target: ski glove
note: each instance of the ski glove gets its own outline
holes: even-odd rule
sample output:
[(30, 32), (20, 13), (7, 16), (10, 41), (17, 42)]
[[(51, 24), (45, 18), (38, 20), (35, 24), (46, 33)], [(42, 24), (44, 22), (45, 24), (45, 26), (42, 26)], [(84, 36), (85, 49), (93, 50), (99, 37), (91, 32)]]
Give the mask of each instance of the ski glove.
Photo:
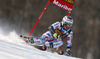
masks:
[(55, 39), (60, 40), (61, 40), (61, 36), (56, 33), (53, 34), (53, 35)]
[(72, 50), (70, 50), (70, 49), (66, 49), (67, 52)]
[(53, 34), (53, 35), (56, 40), (58, 35), (59, 34), (55, 33)]
[(57, 37), (57, 33), (54, 33), (53, 35), (56, 39)]
[(69, 47), (67, 50), (66, 48), (67, 56), (71, 56), (71, 49)]

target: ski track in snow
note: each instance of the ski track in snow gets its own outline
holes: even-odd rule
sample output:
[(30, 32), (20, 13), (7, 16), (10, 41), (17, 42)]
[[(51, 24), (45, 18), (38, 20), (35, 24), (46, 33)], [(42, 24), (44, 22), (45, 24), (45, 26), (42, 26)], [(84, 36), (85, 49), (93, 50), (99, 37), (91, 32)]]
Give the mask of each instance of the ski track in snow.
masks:
[(2, 32), (0, 29), (0, 59), (78, 59), (80, 58), (70, 57), (66, 57), (68, 56), (54, 54), (46, 51), (42, 51), (35, 48), (26, 44), (22, 44), (23, 42), (19, 36), (14, 32), (16, 31), (11, 32), (8, 36), (6, 36), (1, 33)]

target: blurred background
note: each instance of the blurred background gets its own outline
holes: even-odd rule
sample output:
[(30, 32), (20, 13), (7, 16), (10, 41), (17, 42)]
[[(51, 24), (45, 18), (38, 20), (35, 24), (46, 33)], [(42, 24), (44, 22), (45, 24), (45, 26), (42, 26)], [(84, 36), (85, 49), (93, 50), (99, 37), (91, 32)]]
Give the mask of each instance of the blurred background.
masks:
[[(73, 10), (71, 14), (71, 15), (73, 18), (74, 19), (74, 23), (72, 29), (74, 33), (73, 42), (72, 40), (73, 45), (72, 48), (72, 52), (73, 56), (78, 57), (80, 57), (84, 59), (100, 59), (100, 36), (99, 38), (100, 32), (100, 26), (99, 28), (100, 24), (100, 0), (76, 0), (74, 6), (73, 5)], [(6, 33), (5, 34), (5, 35), (9, 35), (10, 32), (14, 30), (20, 35), (20, 34), (27, 35), (29, 34), (34, 25), (41, 13), (48, 1), (49, 0), (0, 0), (0, 28), (1, 26)], [(53, 23), (57, 21), (61, 21), (64, 16), (68, 14), (68, 12), (67, 11), (62, 9), (51, 3), (50, 3), (47, 9), (40, 20), (32, 34), (32, 36), (36, 36), (40, 37), (43, 33), (47, 31), (49, 26)]]

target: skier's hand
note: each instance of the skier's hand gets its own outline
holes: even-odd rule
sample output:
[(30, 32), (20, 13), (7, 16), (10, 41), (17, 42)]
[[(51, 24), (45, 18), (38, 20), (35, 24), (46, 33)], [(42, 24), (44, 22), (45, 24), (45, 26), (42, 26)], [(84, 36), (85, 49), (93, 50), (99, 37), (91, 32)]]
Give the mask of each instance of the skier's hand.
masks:
[(67, 52), (72, 50), (68, 48), (69, 49), (66, 49)]
[(53, 34), (53, 35), (56, 40), (58, 35), (59, 34), (55, 33)]
[(53, 34), (53, 35), (55, 39), (60, 40), (62, 39), (61, 36), (56, 33)]
[(71, 56), (71, 49), (69, 48), (66, 49), (67, 55), (66, 53), (67, 56)]

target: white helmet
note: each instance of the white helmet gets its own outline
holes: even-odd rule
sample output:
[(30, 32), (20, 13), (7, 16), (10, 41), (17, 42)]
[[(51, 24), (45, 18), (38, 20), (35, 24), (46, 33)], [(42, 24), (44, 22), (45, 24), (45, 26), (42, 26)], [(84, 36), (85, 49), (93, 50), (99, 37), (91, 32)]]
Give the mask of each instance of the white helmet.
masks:
[(73, 18), (70, 16), (64, 16), (62, 20), (62, 27), (64, 25), (70, 27), (73, 25)]

